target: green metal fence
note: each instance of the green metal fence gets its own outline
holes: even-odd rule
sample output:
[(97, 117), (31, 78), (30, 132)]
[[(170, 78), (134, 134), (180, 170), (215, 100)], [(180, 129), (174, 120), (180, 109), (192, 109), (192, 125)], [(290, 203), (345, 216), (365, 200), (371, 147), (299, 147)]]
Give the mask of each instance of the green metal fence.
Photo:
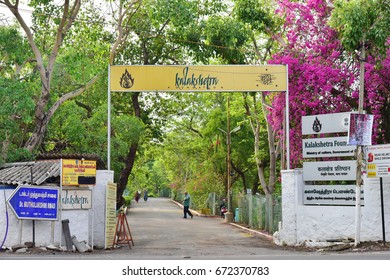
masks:
[(261, 230), (265, 230), (270, 233), (275, 233), (278, 229), (278, 225), (281, 220), (281, 196), (263, 195), (254, 195), (248, 194), (246, 195), (241, 195), (233, 197), (234, 217), (235, 222), (243, 224), (248, 226), (251, 228)]
[[(234, 222), (248, 226), (249, 228), (266, 231), (272, 234), (278, 230), (278, 225), (281, 220), (281, 196), (265, 195), (254, 195), (248, 194), (246, 195), (236, 195), (232, 197), (232, 210), (234, 217)], [(220, 214), (220, 208), (223, 198), (215, 193), (210, 193), (203, 205), (198, 207), (195, 204), (191, 203), (191, 208), (203, 212), (203, 214), (219, 216)], [(181, 192), (171, 199), (181, 202), (184, 196)], [(227, 207), (227, 200), (226, 205)]]

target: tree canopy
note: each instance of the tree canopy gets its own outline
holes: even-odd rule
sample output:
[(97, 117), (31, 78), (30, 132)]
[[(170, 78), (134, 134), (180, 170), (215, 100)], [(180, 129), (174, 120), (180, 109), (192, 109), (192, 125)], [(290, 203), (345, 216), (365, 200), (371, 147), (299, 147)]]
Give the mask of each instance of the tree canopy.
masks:
[[(354, 111), (358, 105), (359, 58), (356, 54), (364, 41), (368, 54), (365, 63), (365, 110), (375, 116), (373, 143), (388, 143), (390, 139), (389, 91), (390, 87), (389, 10), (387, 1), (373, 0), (340, 1), (312, 0), (305, 1), (237, 0), (233, 1), (181, 0), (143, 0), (109, 1), (98, 4), (93, 1), (65, 0), (61, 2), (33, 0), (27, 2), (31, 10), (32, 24), (28, 25), (21, 16), (18, 1), (0, 0), (15, 16), (15, 24), (0, 26), (0, 134), (1, 152), (0, 163), (34, 159), (38, 153), (94, 153), (107, 161), (107, 66), (111, 64), (153, 65), (188, 64), (286, 64), (289, 70), (290, 144), (292, 167), (301, 167), (301, 117), (305, 115)], [(178, 193), (187, 188), (198, 203), (204, 203), (210, 191), (226, 196), (228, 176), (232, 177), (233, 192), (280, 193), (279, 170), (285, 168), (285, 96), (284, 92), (264, 93), (188, 93), (140, 92), (135, 93), (114, 93), (112, 100), (112, 125), (110, 133), (112, 141), (112, 167), (118, 187), (118, 195), (140, 189), (148, 189), (153, 195), (168, 189)], [(240, 125), (240, 130), (232, 134), (231, 157), (232, 174), (227, 174), (227, 154), (226, 133), (228, 110), (232, 129)]]

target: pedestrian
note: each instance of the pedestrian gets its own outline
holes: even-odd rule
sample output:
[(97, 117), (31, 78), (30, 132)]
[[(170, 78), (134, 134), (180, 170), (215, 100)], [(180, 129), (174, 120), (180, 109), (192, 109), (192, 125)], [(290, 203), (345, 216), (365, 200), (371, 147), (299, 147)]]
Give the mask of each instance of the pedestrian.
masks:
[(148, 198), (148, 194), (147, 190), (144, 190), (144, 201), (146, 202)]
[(135, 197), (135, 201), (138, 203), (140, 196), (140, 192), (138, 191), (136, 191), (134, 197)]
[(185, 196), (183, 201), (184, 211), (184, 217), (182, 218), (187, 218), (187, 214), (191, 216), (191, 218), (193, 218), (193, 214), (191, 213), (189, 209), (190, 205), (190, 194), (189, 196), (188, 192), (184, 192)]

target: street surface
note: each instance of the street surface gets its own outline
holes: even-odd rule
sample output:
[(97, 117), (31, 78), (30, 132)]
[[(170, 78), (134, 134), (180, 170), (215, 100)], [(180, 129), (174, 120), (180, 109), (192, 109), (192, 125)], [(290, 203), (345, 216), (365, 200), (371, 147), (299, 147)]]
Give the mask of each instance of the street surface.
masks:
[(83, 253), (59, 252), (50, 251), (43, 253), (0, 253), (0, 259), (86, 259), (95, 260), (99, 259), (120, 260), (155, 260), (190, 259), (203, 260), (207, 259), (222, 260), (252, 260), (256, 259), (273, 260), (332, 259), (379, 259), (386, 260), (390, 259), (390, 251), (364, 252), (312, 252), (285, 247), (277, 246), (265, 236), (251, 234), (247, 231), (225, 223), (223, 219), (218, 217), (197, 217), (184, 219), (182, 208), (168, 199), (162, 198), (149, 198), (146, 203), (142, 199), (137, 203), (133, 201), (127, 215), (127, 220), (129, 224), (134, 244), (131, 248), (126, 244), (119, 244), (118, 248), (106, 250), (95, 250)]

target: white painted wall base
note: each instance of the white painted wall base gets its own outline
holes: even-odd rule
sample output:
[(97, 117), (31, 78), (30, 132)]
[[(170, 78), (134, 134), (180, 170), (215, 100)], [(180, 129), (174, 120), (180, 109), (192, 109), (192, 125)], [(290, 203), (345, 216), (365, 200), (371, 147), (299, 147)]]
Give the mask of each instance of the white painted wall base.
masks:
[[(62, 232), (62, 220), (69, 219), (70, 234), (75, 235), (78, 241), (86, 241), (89, 245), (100, 246), (104, 246), (105, 212), (105, 188), (108, 182), (113, 182), (114, 172), (106, 170), (97, 170), (96, 179), (97, 184), (91, 188), (92, 190), (92, 209), (86, 210), (62, 210), (58, 221), (35, 220), (35, 246), (60, 245), (65, 246), (64, 234)], [(13, 192), (15, 188), (11, 187), (6, 187), (0, 186), (0, 245), (11, 247), (15, 245), (33, 241), (33, 224), (32, 220), (18, 220), (17, 218), (6, 202), (8, 198)], [(7, 219), (6, 210), (8, 210), (8, 224)]]
[[(275, 243), (295, 246), (304, 244), (309, 241), (317, 241), (321, 242), (333, 239), (344, 239), (348, 238), (355, 239), (356, 226), (355, 217), (356, 206), (325, 206), (303, 205), (303, 188), (304, 184), (302, 170), (298, 169), (296, 170), (286, 170), (282, 171), (282, 220), (279, 226), (279, 230), (274, 236)], [(364, 179), (364, 206), (361, 207), (361, 230), (360, 241), (379, 241), (383, 239), (380, 193), (379, 179)], [(389, 226), (386, 229), (386, 239), (390, 239), (390, 179), (383, 179), (385, 224)]]

